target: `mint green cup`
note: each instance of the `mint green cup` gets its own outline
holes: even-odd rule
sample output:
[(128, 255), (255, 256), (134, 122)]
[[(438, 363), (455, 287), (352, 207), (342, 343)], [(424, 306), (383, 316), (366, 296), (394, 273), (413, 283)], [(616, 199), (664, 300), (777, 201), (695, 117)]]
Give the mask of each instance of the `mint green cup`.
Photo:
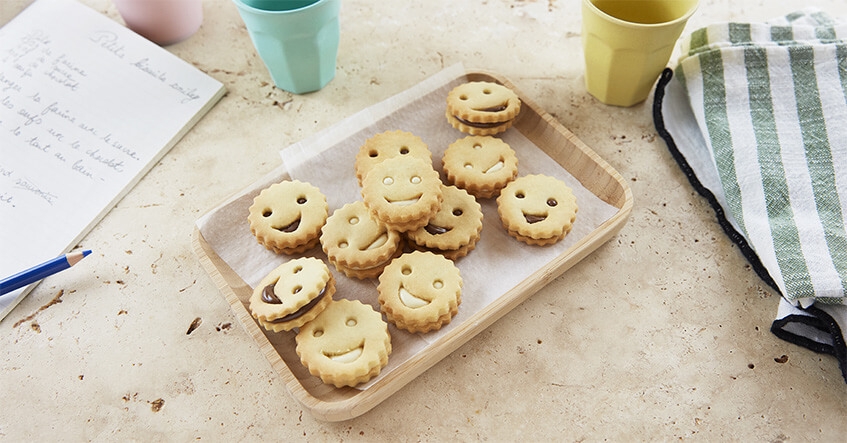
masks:
[(336, 69), (336, 61), (340, 37), (339, 22), (340, 0), (233, 0), (246, 27), (256, 50), (267, 68), (275, 85), (279, 88), (297, 94), (301, 94), (320, 90), (334, 78)]

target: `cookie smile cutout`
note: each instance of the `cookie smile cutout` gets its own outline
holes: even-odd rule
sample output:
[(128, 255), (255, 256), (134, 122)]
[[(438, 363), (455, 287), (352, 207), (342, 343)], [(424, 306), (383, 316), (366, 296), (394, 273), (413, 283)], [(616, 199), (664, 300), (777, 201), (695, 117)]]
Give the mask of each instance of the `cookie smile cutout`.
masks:
[(532, 224), (540, 222), (546, 220), (547, 216), (546, 214), (540, 215), (523, 213), (523, 215), (527, 223)]
[(295, 221), (285, 226), (272, 226), (273, 229), (282, 232), (287, 233), (291, 233), (296, 231), (300, 225), (301, 219), (299, 216)]
[(423, 228), (427, 231), (426, 232), (432, 235), (438, 235), (445, 234), (451, 231), (453, 228), (441, 226), (430, 223)]
[(362, 251), (369, 250), (373, 250), (381, 247), (387, 243), (389, 238), (388, 233), (382, 230), (365, 248), (361, 248)]
[(351, 363), (357, 360), (363, 353), (364, 347), (364, 343), (361, 343), (359, 346), (349, 350), (344, 351), (336, 352), (323, 351), (323, 355), (333, 361), (343, 363)]
[(386, 196), (385, 199), (389, 204), (400, 206), (409, 206), (414, 204), (419, 201), (422, 196), (423, 195), (419, 194), (415, 197), (401, 200), (392, 200)]
[(423, 307), (429, 304), (430, 301), (421, 298), (414, 295), (407, 290), (402, 286), (400, 286), (398, 293), (400, 299), (403, 304), (408, 307), (414, 309)]
[(487, 169), (483, 171), (483, 174), (487, 174), (494, 173), (501, 170), (505, 167), (505, 163), (502, 159)]

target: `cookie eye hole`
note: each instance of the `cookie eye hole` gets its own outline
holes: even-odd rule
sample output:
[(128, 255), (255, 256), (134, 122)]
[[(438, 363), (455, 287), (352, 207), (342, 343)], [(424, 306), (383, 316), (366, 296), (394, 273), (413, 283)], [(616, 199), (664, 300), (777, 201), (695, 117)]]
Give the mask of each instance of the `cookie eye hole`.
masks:
[(342, 249), (347, 248), (349, 246), (348, 242), (344, 241), (338, 243), (338, 247)]
[(307, 198), (305, 196), (300, 196), (297, 200), (296, 199), (297, 203), (301, 205), (306, 203), (307, 202)]
[(387, 186), (390, 185), (391, 185), (394, 183), (394, 179), (391, 177), (385, 177), (383, 180), (383, 184)]
[(421, 178), (418, 176), (414, 176), (410, 178), (410, 183), (414, 184), (418, 184), (421, 182)]
[(409, 153), (410, 151), (410, 149), (406, 146), (402, 146), (399, 151), (399, 152), (401, 155), (405, 155)]
[(370, 150), (368, 154), (370, 158), (375, 158), (379, 156), (379, 155), (378, 151), (374, 150)]
[(412, 268), (407, 265), (406, 265), (402, 267), (401, 271), (402, 275), (410, 275), (412, 272)]
[(359, 218), (354, 216), (348, 219), (348, 223), (351, 225), (355, 225), (359, 222)]
[(273, 213), (274, 212), (270, 209), (264, 209), (262, 213), (262, 216), (265, 217), (270, 217)]
[(557, 200), (553, 198), (549, 198), (546, 202), (547, 205), (551, 207), (554, 207), (558, 205)]
[(462, 209), (457, 208), (452, 211), (452, 215), (453, 215), (457, 217), (461, 216), (463, 213)]
[(292, 290), (292, 294), (296, 294), (300, 292), (303, 288), (304, 287), (297, 285), (299, 286), (295, 286)]
[(517, 191), (519, 192), (516, 192), (515, 196), (517, 199), (521, 199), (525, 198), (525, 194), (521, 191)]
[(488, 95), (489, 95), (493, 92), (491, 90), (486, 88), (487, 89), (483, 89), (483, 94)]
[(463, 94), (459, 96), (459, 99), (463, 101), (468, 100), (468, 96), (465, 94)]
[(433, 288), (437, 289), (441, 289), (445, 286), (444, 285), (443, 281), (439, 280), (434, 280), (432, 284)]
[(470, 163), (466, 163), (465, 165), (464, 163), (464, 168), (467, 169), (473, 169), (473, 165)]
[(323, 329), (316, 329), (312, 331), (312, 336), (316, 338), (317, 338), (321, 337), (324, 333)]
[(482, 149), (482, 145), (478, 143), (476, 143), (473, 145), (473, 149), (478, 150)]
[(349, 327), (353, 327), (357, 325), (357, 321), (356, 319), (351, 317), (351, 318), (346, 319), (345, 324), (345, 325)]
[(293, 269), (293, 273), (296, 274), (302, 271), (303, 269), (303, 267), (299, 265)]

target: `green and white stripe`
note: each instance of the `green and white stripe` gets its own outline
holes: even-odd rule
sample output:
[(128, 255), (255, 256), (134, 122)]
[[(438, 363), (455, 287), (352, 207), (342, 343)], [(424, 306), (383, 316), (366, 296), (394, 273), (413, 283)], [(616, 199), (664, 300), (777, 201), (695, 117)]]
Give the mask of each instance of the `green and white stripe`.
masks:
[(676, 74), (683, 81), (695, 116), (709, 146), (722, 187), (730, 220), (748, 240), (788, 300), (806, 305), (814, 301), (825, 303), (847, 303), (847, 230), (844, 223), (847, 210), (847, 26), (837, 23), (824, 14), (813, 12), (788, 16), (774, 24), (727, 23), (712, 25), (693, 32), (683, 43), (683, 53)]

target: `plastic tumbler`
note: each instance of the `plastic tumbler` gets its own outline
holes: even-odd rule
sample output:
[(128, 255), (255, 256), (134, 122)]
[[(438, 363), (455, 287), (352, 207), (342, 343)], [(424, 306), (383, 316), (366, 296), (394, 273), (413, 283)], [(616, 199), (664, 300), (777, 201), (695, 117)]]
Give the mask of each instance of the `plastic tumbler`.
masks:
[(300, 94), (316, 91), (322, 88), (334, 78), (340, 34), (339, 25), (339, 15), (341, 0), (233, 0), (244, 22), (256, 50), (268, 70), (275, 85), (279, 88), (293, 93)]
[(585, 61), (585, 81), (588, 92), (605, 104), (627, 107), (644, 101), (648, 96), (656, 80), (668, 62), (675, 45), (687, 22), (698, 6), (698, 0), (582, 0), (582, 38)]
[(119, 13), (126, 23), (127, 27), (151, 41), (163, 46), (173, 44), (188, 38), (198, 30), (203, 21), (202, 0), (113, 0)]

